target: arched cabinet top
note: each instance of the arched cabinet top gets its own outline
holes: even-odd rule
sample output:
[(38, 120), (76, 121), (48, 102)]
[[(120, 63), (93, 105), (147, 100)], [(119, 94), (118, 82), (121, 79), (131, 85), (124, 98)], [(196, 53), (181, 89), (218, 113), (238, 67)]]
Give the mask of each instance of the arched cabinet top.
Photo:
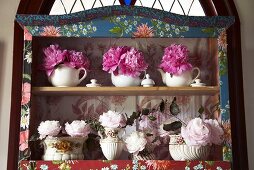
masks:
[[(234, 16), (215, 16), (211, 17), (205, 16), (186, 16), (175, 14), (161, 10), (144, 7), (132, 6), (108, 6), (106, 7), (96, 8), (75, 13), (63, 15), (17, 15), (16, 19), (21, 26), (28, 27), (29, 32), (34, 36), (39, 36), (41, 35), (38, 28), (48, 26), (52, 26), (60, 28), (69, 26), (75, 24), (81, 24), (92, 22), (95, 24), (96, 30), (103, 25), (103, 29), (111, 30), (110, 35), (106, 32), (100, 31), (96, 31), (99, 33), (93, 34), (88, 34), (83, 36), (96, 37), (108, 36), (115, 37), (130, 37), (127, 32), (125, 28), (118, 28), (116, 23), (107, 18), (115, 17), (119, 17), (123, 16), (130, 20), (137, 21), (137, 25), (133, 25), (133, 23), (124, 23), (130, 25), (137, 26), (145, 24), (150, 28), (159, 33), (154, 33), (154, 37), (217, 37), (219, 33), (227, 28), (234, 23)], [(163, 34), (168, 31), (173, 26), (179, 27), (180, 34), (178, 32), (178, 28), (175, 34)], [(166, 24), (171, 26), (169, 29), (165, 30), (160, 34), (158, 31), (159, 26), (164, 27), (166, 26), (162, 24)], [(69, 35), (62, 34), (62, 36), (67, 36)], [(36, 30), (32, 29), (36, 26)], [(130, 33), (133, 30), (129, 30)], [(82, 37), (82, 34), (79, 36)]]

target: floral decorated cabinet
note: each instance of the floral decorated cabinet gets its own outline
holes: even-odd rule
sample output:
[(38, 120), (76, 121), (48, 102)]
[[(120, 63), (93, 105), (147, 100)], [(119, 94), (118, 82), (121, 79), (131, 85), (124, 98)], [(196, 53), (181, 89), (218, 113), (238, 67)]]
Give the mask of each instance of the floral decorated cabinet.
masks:
[[(231, 169), (232, 152), (228, 87), (226, 30), (234, 21), (234, 17), (196, 17), (182, 16), (163, 11), (143, 7), (127, 6), (109, 6), (66, 15), (55, 16), (33, 15), (17, 15), (16, 19), (24, 30), (24, 61), (21, 112), (19, 156), (19, 169), (159, 169)], [(199, 110), (201, 106), (204, 111), (203, 117), (217, 119), (224, 131), (223, 146), (214, 147), (207, 160), (187, 161), (175, 161), (169, 156), (168, 143), (161, 139), (160, 144), (154, 151), (157, 160), (138, 161), (129, 159), (127, 152), (123, 153), (118, 160), (110, 161), (105, 161), (97, 141), (90, 140), (91, 147), (84, 152), (86, 160), (58, 161), (42, 161), (43, 150), (39, 146), (39, 142), (31, 140), (41, 121), (50, 120), (58, 120), (62, 123), (79, 119), (80, 120), (91, 118), (98, 119), (101, 114), (111, 109), (126, 113), (127, 116), (131, 116), (132, 112), (146, 108), (151, 110), (158, 107), (162, 101), (172, 101), (175, 96), (181, 112), (177, 117), (187, 124), (192, 118), (199, 116)], [(115, 46), (132, 46), (142, 51), (149, 66), (146, 71), (155, 82), (155, 87), (114, 87), (111, 82), (110, 75), (102, 70), (102, 56), (110, 47)], [(52, 44), (59, 44), (62, 48), (81, 51), (87, 55), (91, 63), (86, 79), (77, 87), (53, 87), (49, 82), (45, 72), (39, 68), (43, 60), (43, 49)], [(201, 70), (200, 78), (207, 85), (203, 87), (166, 87), (163, 83), (160, 73), (157, 69), (160, 63), (165, 48), (171, 44), (185, 44), (190, 52), (190, 63)], [(95, 77), (102, 86), (90, 88), (85, 86)], [(138, 121), (131, 126), (126, 127), (127, 134), (141, 126)]]

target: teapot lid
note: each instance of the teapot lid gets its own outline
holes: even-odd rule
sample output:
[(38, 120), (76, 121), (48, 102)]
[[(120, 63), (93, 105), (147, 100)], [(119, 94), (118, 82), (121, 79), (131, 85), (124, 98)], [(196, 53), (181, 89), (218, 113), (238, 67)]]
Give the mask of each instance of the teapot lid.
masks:
[(100, 87), (101, 85), (102, 84), (97, 84), (97, 80), (95, 79), (91, 79), (90, 81), (91, 83), (90, 84), (86, 84), (86, 87)]
[(201, 87), (206, 86), (206, 84), (201, 82), (201, 79), (195, 79), (194, 83), (193, 83), (189, 86), (194, 87)]
[(156, 83), (151, 79), (149, 74), (146, 74), (145, 79), (142, 80), (141, 85), (153, 85)]

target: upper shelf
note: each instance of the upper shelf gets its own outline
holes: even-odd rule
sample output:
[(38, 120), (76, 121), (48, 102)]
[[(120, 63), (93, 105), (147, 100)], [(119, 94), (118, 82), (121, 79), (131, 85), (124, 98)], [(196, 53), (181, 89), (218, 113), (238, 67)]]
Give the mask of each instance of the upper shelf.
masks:
[(149, 95), (155, 96), (176, 95), (214, 95), (219, 93), (219, 87), (217, 86), (195, 87), (167, 87), (161, 86), (163, 87), (33, 87), (31, 92), (35, 95), (92, 95), (90, 96), (97, 95), (105, 96), (112, 95), (134, 96), (151, 96)]

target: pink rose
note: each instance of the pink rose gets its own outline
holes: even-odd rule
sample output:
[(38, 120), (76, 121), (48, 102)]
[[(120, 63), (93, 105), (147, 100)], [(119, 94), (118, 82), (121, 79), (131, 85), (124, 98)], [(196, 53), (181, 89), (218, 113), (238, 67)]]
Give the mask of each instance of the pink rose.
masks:
[(88, 124), (84, 121), (82, 120), (78, 121), (80, 120), (76, 120), (74, 121), (70, 124), (67, 122), (65, 125), (65, 129), (68, 135), (72, 136), (73, 137), (87, 137), (91, 130), (89, 124)]
[(120, 128), (125, 126), (126, 124), (126, 119), (122, 113), (121, 115), (121, 113), (109, 110), (108, 112), (102, 114), (99, 118), (99, 122), (100, 122), (102, 126), (110, 128)]
[(24, 131), (20, 132), (20, 137), (19, 146), (19, 150), (22, 151), (26, 150), (28, 147), (28, 142), (29, 134), (29, 130)]
[(23, 84), (22, 89), (22, 99), (21, 104), (23, 105), (27, 104), (30, 100), (31, 93), (30, 95), (31, 88), (31, 84), (26, 82), (26, 83)]
[(44, 122), (41, 122), (37, 130), (38, 130), (38, 132), (40, 135), (40, 137), (38, 138), (42, 139), (46, 137), (46, 136), (50, 136), (52, 137), (58, 135), (61, 129), (61, 127), (59, 121), (48, 121), (48, 120)]
[(220, 126), (217, 120), (209, 119), (205, 120), (204, 122), (210, 125), (211, 127), (212, 132), (211, 134), (211, 138), (210, 136), (211, 143), (218, 145), (222, 143), (223, 141), (222, 136), (224, 133), (223, 129)]
[(186, 143), (186, 144), (191, 146), (194, 145), (194, 146), (197, 145), (205, 146), (209, 144), (212, 144), (211, 140), (212, 130), (211, 126), (207, 123), (205, 123), (202, 119), (198, 118), (195, 118), (188, 122), (187, 127), (182, 127), (181, 130), (181, 134), (184, 139)]

